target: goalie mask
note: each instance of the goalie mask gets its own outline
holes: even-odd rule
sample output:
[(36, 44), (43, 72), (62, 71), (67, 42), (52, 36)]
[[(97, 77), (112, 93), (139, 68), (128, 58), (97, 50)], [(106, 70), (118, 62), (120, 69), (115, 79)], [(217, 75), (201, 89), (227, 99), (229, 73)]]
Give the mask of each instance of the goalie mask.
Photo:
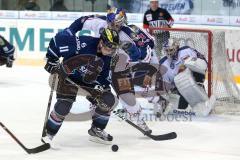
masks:
[(108, 27), (117, 31), (119, 31), (124, 24), (127, 24), (127, 17), (125, 11), (121, 8), (112, 8), (109, 10), (108, 11), (107, 17)]
[(180, 43), (179, 42), (177, 39), (170, 39), (167, 41), (169, 42), (164, 45), (163, 46), (163, 50), (165, 54), (168, 58), (173, 59), (176, 55), (177, 52), (179, 48)]

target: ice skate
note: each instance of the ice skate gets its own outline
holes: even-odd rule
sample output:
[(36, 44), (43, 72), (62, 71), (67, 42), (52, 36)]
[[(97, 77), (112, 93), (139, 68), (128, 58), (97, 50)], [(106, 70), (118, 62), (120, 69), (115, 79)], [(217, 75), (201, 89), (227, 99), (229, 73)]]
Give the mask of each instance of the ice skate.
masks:
[(52, 142), (53, 136), (49, 134), (46, 134), (46, 136), (42, 137), (41, 140), (43, 143), (47, 143), (51, 144)]
[(107, 133), (103, 130), (92, 125), (92, 126), (88, 131), (88, 133), (90, 136), (89, 140), (97, 143), (106, 144), (111, 144), (111, 143), (113, 139), (113, 137), (109, 134)]

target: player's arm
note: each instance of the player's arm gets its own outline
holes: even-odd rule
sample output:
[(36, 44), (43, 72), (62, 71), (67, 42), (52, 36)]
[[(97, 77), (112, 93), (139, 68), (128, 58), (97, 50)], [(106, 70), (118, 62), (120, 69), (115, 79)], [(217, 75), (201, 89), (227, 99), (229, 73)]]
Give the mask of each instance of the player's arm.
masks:
[(149, 30), (149, 24), (147, 20), (146, 15), (147, 12), (145, 12), (143, 20), (143, 28), (147, 30), (148, 28)]
[(82, 30), (84, 24), (86, 20), (90, 19), (88, 18), (93, 18), (96, 16), (94, 15), (90, 15), (88, 16), (83, 16), (74, 21), (67, 29), (68, 30), (69, 30), (72, 35), (75, 35), (78, 31)]
[(135, 62), (141, 59), (141, 53), (138, 47), (134, 44), (130, 42), (123, 42), (121, 46), (124, 51), (129, 55), (130, 59), (131, 62)]
[(12, 56), (14, 54), (15, 48), (14, 46), (7, 41), (4, 37), (0, 36), (0, 46), (3, 50), (4, 53), (3, 54), (7, 56)]
[(45, 59), (46, 57), (47, 62), (44, 68), (46, 71), (52, 74), (57, 72), (57, 68), (58, 69), (60, 65), (60, 61), (59, 59), (61, 56), (58, 50), (56, 42), (56, 37), (57, 36), (53, 37), (50, 41), (47, 51), (46, 55)]
[(0, 52), (0, 58), (1, 64), (6, 64), (7, 67), (12, 67), (14, 59), (14, 57), (15, 47), (7, 41), (4, 37), (0, 36), (0, 45), (2, 52), (1, 54)]
[(173, 26), (174, 22), (174, 20), (171, 15), (166, 9), (165, 11), (165, 18), (167, 21), (169, 29), (170, 28)]
[(154, 41), (151, 35), (145, 31), (141, 29), (136, 26), (134, 26), (138, 28), (137, 31), (137, 37), (140, 39), (136, 42), (135, 42), (139, 47), (140, 53), (141, 57), (140, 55), (140, 60), (142, 60), (142, 62), (148, 62), (146, 63), (150, 62), (152, 55), (152, 50), (154, 47)]

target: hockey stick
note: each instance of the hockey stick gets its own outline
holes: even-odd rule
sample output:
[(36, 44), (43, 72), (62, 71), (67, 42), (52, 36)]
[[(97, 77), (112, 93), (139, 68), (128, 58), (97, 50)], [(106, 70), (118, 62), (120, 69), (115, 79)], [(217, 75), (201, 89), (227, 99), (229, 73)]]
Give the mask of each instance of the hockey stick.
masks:
[(2, 123), (0, 121), (0, 126), (16, 141), (28, 154), (32, 154), (41, 152), (49, 149), (50, 148), (50, 144), (48, 143), (46, 143), (34, 148), (28, 148), (24, 145), (23, 144), (23, 143), (19, 141), (21, 140), (18, 140), (14, 134)]
[(166, 140), (174, 139), (178, 136), (177, 135), (175, 132), (171, 132), (166, 134), (155, 135), (147, 133), (147, 132), (132, 122), (124, 117), (123, 114), (122, 116), (120, 112), (119, 114), (119, 110), (117, 111), (113, 111), (114, 114), (123, 120), (127, 123), (135, 128), (141, 132), (145, 135), (153, 140), (157, 141), (161, 141)]
[(57, 74), (54, 74), (53, 77), (51, 88), (51, 89), (48, 102), (47, 109), (46, 111), (44, 123), (42, 133), (42, 137), (45, 137), (46, 136), (46, 132), (45, 131), (46, 125), (48, 118), (51, 106), (52, 99), (55, 85), (57, 77)]

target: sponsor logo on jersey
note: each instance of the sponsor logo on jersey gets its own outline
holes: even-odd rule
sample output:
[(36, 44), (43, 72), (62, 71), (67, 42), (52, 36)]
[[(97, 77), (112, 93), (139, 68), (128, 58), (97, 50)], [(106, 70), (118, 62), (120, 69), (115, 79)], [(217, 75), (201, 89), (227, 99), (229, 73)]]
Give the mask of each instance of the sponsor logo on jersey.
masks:
[(164, 13), (160, 12), (159, 16), (162, 17), (164, 16)]
[(83, 73), (87, 73), (87, 71), (88, 71), (86, 66), (81, 66), (79, 69), (80, 72)]
[(77, 49), (79, 51), (81, 48), (80, 41), (78, 36), (76, 36)]
[(147, 21), (151, 21), (152, 19), (152, 14), (146, 14), (146, 17)]
[(87, 45), (86, 43), (81, 43), (81, 48), (85, 48)]
[(169, 22), (166, 20), (157, 20), (149, 22), (150, 26), (153, 27), (168, 27), (169, 26), (171, 22)]

